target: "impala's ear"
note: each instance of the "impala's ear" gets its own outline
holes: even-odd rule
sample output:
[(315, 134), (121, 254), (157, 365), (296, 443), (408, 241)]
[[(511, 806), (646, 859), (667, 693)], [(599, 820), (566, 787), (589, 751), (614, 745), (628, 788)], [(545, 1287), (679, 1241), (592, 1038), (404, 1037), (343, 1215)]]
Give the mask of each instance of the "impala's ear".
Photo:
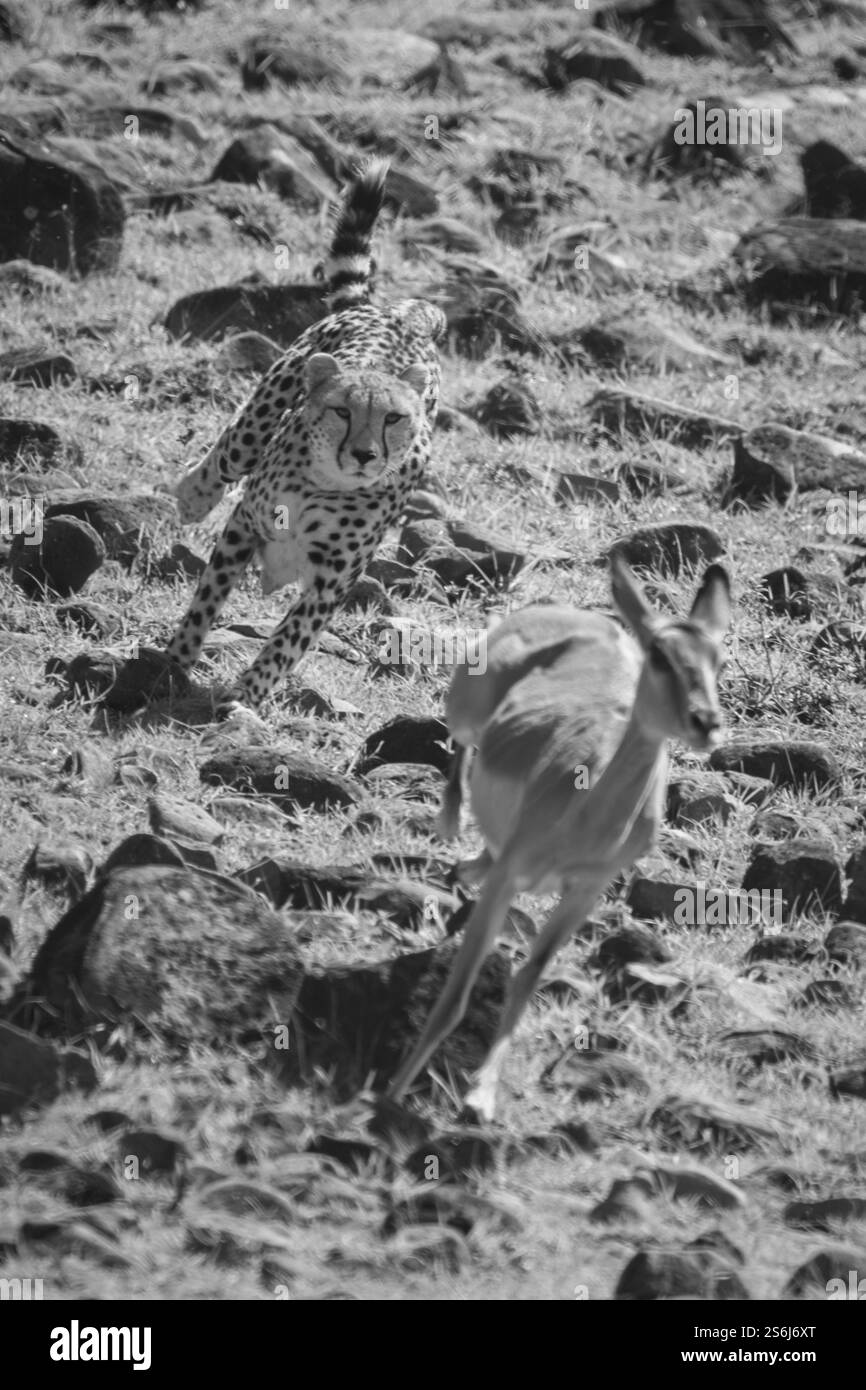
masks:
[(324, 353), (315, 353), (307, 361), (304, 367), (304, 377), (308, 392), (313, 393), (332, 378), (339, 370), (339, 363), (332, 355)]
[(642, 646), (647, 646), (652, 640), (664, 620), (657, 615), (647, 601), (629, 565), (615, 552), (610, 558), (612, 594), (617, 609), (635, 634)]
[(428, 385), (428, 369), (423, 363), (417, 362), (404, 369), (400, 374), (400, 380), (407, 382), (419, 395), (423, 395)]
[(690, 612), (691, 620), (701, 626), (710, 638), (717, 643), (722, 642), (731, 620), (730, 582), (726, 571), (720, 565), (711, 565), (706, 571)]

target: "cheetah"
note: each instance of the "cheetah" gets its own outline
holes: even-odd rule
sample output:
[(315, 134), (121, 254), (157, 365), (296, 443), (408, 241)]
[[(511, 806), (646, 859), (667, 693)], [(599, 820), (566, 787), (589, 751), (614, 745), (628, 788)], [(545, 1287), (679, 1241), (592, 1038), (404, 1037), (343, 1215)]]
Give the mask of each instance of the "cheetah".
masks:
[(406, 299), (382, 310), (371, 303), (371, 234), (382, 207), (388, 162), (375, 158), (350, 180), (342, 201), (324, 271), (329, 315), (307, 329), (273, 366), (204, 458), (184, 476), (174, 490), (182, 522), (200, 521), (222, 498), (228, 485), (246, 479), (245, 489), (216, 544), (189, 606), (167, 648), (167, 656), (186, 670), (195, 664), (209, 630), (243, 571), (257, 558), (265, 595), (294, 582), (301, 591), (258, 655), (217, 708), (217, 717), (256, 709), (314, 645), (379, 546), (387, 527), (396, 521), (428, 462), (440, 388), (440, 364), (435, 344), (446, 328), (443, 312), (424, 300)]

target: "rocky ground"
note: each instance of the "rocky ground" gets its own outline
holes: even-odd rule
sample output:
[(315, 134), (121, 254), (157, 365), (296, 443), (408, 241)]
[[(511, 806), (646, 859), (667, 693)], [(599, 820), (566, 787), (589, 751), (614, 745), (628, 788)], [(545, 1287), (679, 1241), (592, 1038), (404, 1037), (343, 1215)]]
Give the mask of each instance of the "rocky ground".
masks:
[[(864, 700), (866, 175), (866, 10), (854, 0), (791, 0), (774, 20), (739, 0), (701, 0), (698, 28), (682, 4), (467, 6), (433, 16), (423, 4), (59, 3), (0, 0), (0, 296), (0, 652), (0, 1276), (43, 1281), (44, 1298), (827, 1299), (832, 1278), (866, 1277)], [(501, 1124), (481, 1131), (458, 1122), (465, 1078), (489, 1042), (507, 981), (551, 902), (521, 899), (455, 1033), (404, 1113), (382, 1114), (372, 1104), (437, 996), (466, 913), (449, 869), (478, 839), (443, 846), (432, 831), (447, 759), (441, 715), (450, 666), (495, 616), (543, 598), (607, 608), (606, 556), (615, 544), (641, 569), (655, 603), (683, 611), (703, 563), (720, 557), (734, 579), (736, 614), (722, 690), (729, 738), (708, 761), (676, 749), (661, 847), (610, 894), (552, 967), (524, 1020), (505, 1074)], [(266, 711), (268, 736), (247, 743), (213, 723), (213, 703), (285, 609), (286, 595), (262, 598), (254, 573), (235, 592), (191, 682), (169, 679), (158, 661), (227, 510), (184, 532), (166, 489), (209, 444), (270, 362), (323, 308), (316, 277), (334, 196), (358, 157), (373, 150), (392, 157), (388, 205), (376, 242), (379, 298), (425, 293), (446, 309), (443, 401), (429, 479), (316, 653)], [(678, 143), (687, 108), (763, 112), (762, 142)], [(729, 896), (742, 888), (771, 895), (768, 921), (741, 920)]]

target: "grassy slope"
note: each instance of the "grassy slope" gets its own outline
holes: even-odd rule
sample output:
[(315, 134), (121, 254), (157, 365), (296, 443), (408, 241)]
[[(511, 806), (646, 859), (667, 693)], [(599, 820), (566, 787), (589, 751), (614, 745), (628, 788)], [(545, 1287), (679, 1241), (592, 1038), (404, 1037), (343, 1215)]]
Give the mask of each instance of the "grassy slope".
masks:
[[(761, 347), (758, 366), (739, 365), (740, 401), (726, 402), (721, 371), (633, 375), (630, 384), (757, 423), (772, 418), (866, 441), (866, 417), (854, 386), (865, 355), (855, 327), (769, 327), (743, 311), (671, 308), (667, 287), (680, 274), (724, 254), (744, 227), (782, 207), (799, 188), (798, 150), (822, 135), (864, 156), (858, 105), (839, 110), (798, 100), (771, 183), (745, 176), (720, 188), (666, 190), (644, 184), (624, 165), (624, 154), (665, 124), (692, 91), (750, 93), (787, 83), (793, 76), (647, 57), (651, 88), (631, 103), (578, 88), (562, 99), (533, 94), (486, 63), (466, 60), (470, 83), (487, 105), (482, 122), (442, 151), (417, 143), (417, 164), (443, 195), (443, 207), (489, 237), (489, 257), (525, 285), (524, 310), (539, 325), (561, 329), (622, 311), (659, 307), (714, 347)], [(673, 1089), (752, 1101), (783, 1123), (783, 1137), (768, 1157), (796, 1165), (820, 1193), (857, 1191), (860, 1106), (832, 1103), (821, 1080), (807, 1087), (797, 1069), (784, 1064), (740, 1081), (714, 1058), (713, 1039), (723, 1028), (774, 1017), (804, 1031), (828, 1063), (852, 1053), (860, 1042), (862, 1013), (790, 1012), (773, 989), (733, 1000), (727, 988), (751, 934), (744, 929), (669, 933), (677, 961), (710, 983), (686, 1019), (671, 1020), (663, 1010), (614, 1012), (593, 996), (591, 1020), (622, 1035), (652, 1084), (649, 1098), (579, 1106), (536, 1085), (541, 1069), (584, 1016), (571, 1007), (540, 1001), (526, 1018), (506, 1073), (504, 1123), (522, 1135), (567, 1118), (592, 1118), (605, 1138), (596, 1156), (515, 1160), (479, 1186), (515, 1196), (523, 1209), (519, 1233), (476, 1227), (471, 1261), (456, 1275), (437, 1265), (407, 1274), (376, 1233), (381, 1214), (374, 1177), (323, 1195), (312, 1222), (290, 1229), (293, 1297), (341, 1289), (363, 1298), (568, 1298), (584, 1283), (591, 1298), (609, 1298), (618, 1272), (640, 1239), (651, 1234), (675, 1243), (720, 1223), (680, 1204), (655, 1203), (650, 1226), (593, 1227), (586, 1214), (653, 1138), (641, 1124), (645, 1109)], [(853, 775), (862, 765), (863, 690), (834, 669), (810, 670), (803, 660), (809, 630), (763, 617), (755, 601), (756, 579), (823, 535), (823, 505), (807, 496), (790, 509), (732, 516), (696, 491), (591, 508), (589, 519), (553, 505), (543, 491), (507, 481), (505, 463), (595, 471), (628, 456), (689, 461), (690, 455), (662, 442), (597, 440), (588, 431), (583, 406), (601, 378), (533, 362), (529, 376), (549, 422), (540, 438), (509, 444), (439, 435), (435, 463), (457, 514), (482, 517), (533, 552), (543, 543), (571, 549), (572, 569), (532, 567), (496, 611), (549, 595), (588, 606), (606, 603), (604, 575), (594, 562), (606, 543), (640, 523), (694, 518), (715, 525), (727, 542), (737, 593), (736, 648), (724, 695), (734, 729), (827, 739), (849, 771), (843, 796), (817, 810), (844, 855), (853, 839), (838, 808), (857, 804)], [(34, 414), (83, 442), (87, 483), (106, 490), (165, 485), (204, 447), (249, 389), (248, 379), (218, 373), (212, 348), (170, 344), (153, 321), (178, 295), (258, 271), (276, 280), (273, 251), (240, 236), (224, 218), (205, 209), (156, 220), (130, 217), (119, 273), (69, 285), (54, 297), (7, 300), (4, 347), (45, 340), (69, 345), (83, 372), (122, 371), (140, 363), (177, 378), (194, 369), (203, 386), (192, 404), (133, 404), (72, 386), (42, 392), (0, 384), (0, 414)], [(57, 786), (68, 748), (96, 743), (154, 770), (165, 792), (208, 802), (197, 778), (201, 734), (180, 728), (130, 728), (106, 737), (81, 707), (50, 710), (42, 668), (48, 654), (72, 655), (83, 643), (58, 626), (50, 607), (28, 603), (0, 576), (0, 626), (36, 635), (35, 649), (0, 666), (0, 758), (27, 765), (27, 782), (0, 781), (0, 888), (10, 891), (33, 842), (72, 838), (99, 861), (120, 836), (145, 827), (143, 788)], [(46, 1211), (51, 1199), (14, 1173), (23, 1149), (55, 1145), (92, 1161), (110, 1153), (81, 1122), (96, 1105), (116, 1105), (142, 1120), (182, 1131), (198, 1163), (229, 1173), (242, 1138), (253, 1149), (253, 1177), (279, 1178), (279, 1159), (306, 1122), (328, 1114), (324, 1096), (279, 1093), (243, 1058), (216, 1052), (170, 1066), (103, 1059), (99, 1098), (61, 1101), (4, 1134), (0, 1163), (12, 1212)], [(132, 93), (157, 59), (182, 52), (213, 63), (225, 78), (220, 97), (185, 93), (169, 100), (207, 132), (207, 148), (143, 137), (132, 153), (152, 186), (206, 176), (239, 120), (249, 112), (343, 110), (411, 142), (418, 115), (436, 114), (437, 100), (355, 87), (338, 97), (303, 89), (288, 96), (243, 94), (225, 51), (261, 18), (290, 24), (298, 14), (216, 1), (200, 16), (136, 26), (135, 45), (105, 50), (118, 71), (118, 93)], [(609, 247), (629, 260), (639, 289), (605, 294), (588, 279), (580, 295), (525, 278), (534, 249), (500, 245), (463, 183), (497, 144), (525, 144), (560, 157), (588, 194), (549, 223), (610, 218)], [(184, 1220), (166, 1213), (167, 1189), (134, 1183), (118, 1223), (131, 1268), (107, 1272), (86, 1258), (43, 1255), (24, 1274), (44, 1276), (47, 1296), (274, 1297), (257, 1257), (230, 1268), (184, 1253)], [(377, 849), (437, 852), (436, 841), (410, 831), (382, 797), (382, 828), (361, 835), (341, 816), (308, 818), (290, 833), (274, 818), (230, 819), (221, 861), (229, 871), (275, 851), (323, 861), (361, 861)], [(366, 669), (320, 655), (307, 661), (304, 680), (363, 709), (308, 746), (342, 766), (365, 734), (399, 711), (437, 712), (445, 689), (440, 673), (372, 683)], [(753, 1175), (766, 1156), (755, 1154), (739, 1163), (749, 1204), (723, 1225), (748, 1256), (747, 1282), (756, 1296), (778, 1297), (788, 1273), (818, 1241), (782, 1226), (783, 1196)], [(127, 640), (166, 640), (186, 600), (187, 585), (148, 585), (107, 566), (93, 580), (87, 593), (121, 615)], [(291, 250), (291, 277), (305, 278), (321, 252), (321, 227), (267, 194), (247, 193)], [(701, 878), (718, 886), (738, 885), (747, 853), (749, 812), (702, 838)], [(378, 239), (382, 297), (419, 290), (436, 275), (432, 263), (403, 257), (393, 224)], [(56, 3), (44, 7), (33, 56), (90, 47), (76, 10)], [(383, 3), (343, 5), (345, 43), (367, 26), (420, 29), (426, 8)], [(62, 904), (34, 888), (21, 902), (15, 963), (23, 969)], [(455, 405), (474, 398), (503, 372), (495, 359), (472, 365), (446, 354), (444, 400)], [(251, 579), (235, 593), (224, 619), (267, 625), (281, 614), (284, 598), (261, 599)], [(826, 81), (835, 32), (827, 26), (802, 33), (807, 53), (795, 80)], [(369, 938), (384, 954), (420, 941), (368, 924)], [(265, 1103), (281, 1107), (283, 1132), (251, 1126), (251, 1115)], [(457, 1088), (444, 1087), (433, 1107), (440, 1126), (453, 1119)], [(760, 724), (739, 714), (756, 681), (767, 713)], [(829, 692), (830, 704), (807, 729), (796, 712)], [(729, 447), (702, 454), (714, 479), (729, 465)], [(213, 517), (189, 539), (204, 554), (220, 522)], [(569, 946), (560, 964), (579, 968), (587, 946)], [(209, 671), (224, 678), (239, 659), (220, 654)], [(459, 620), (477, 626), (487, 615), (466, 602)], [(96, 320), (107, 324), (99, 341), (75, 333)], [(2, 77), (25, 56), (0, 52)], [(352, 637), (360, 619), (344, 616), (335, 628)], [(413, 614), (442, 622), (438, 609), (418, 604)], [(357, 958), (355, 942), (343, 940), (341, 958)], [(687, 586), (670, 585), (671, 597), (684, 603)], [(525, 59), (531, 37), (511, 49)]]

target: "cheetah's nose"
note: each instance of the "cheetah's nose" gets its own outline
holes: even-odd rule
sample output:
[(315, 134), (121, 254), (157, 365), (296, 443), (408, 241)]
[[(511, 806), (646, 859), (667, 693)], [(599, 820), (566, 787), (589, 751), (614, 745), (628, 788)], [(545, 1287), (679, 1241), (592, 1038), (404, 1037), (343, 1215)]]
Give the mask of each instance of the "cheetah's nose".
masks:
[(376, 457), (376, 451), (372, 449), (365, 449), (360, 448), (352, 450), (352, 455), (361, 467), (365, 466)]

